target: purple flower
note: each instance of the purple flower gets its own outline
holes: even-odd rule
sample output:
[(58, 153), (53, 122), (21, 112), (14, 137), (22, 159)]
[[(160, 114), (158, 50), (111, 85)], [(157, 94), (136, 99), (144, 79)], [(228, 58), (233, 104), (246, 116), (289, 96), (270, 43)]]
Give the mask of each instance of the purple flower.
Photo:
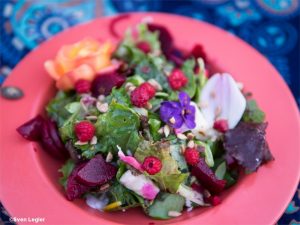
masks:
[(170, 126), (174, 128), (179, 128), (185, 124), (187, 128), (191, 129), (195, 128), (196, 124), (195, 123), (195, 107), (191, 105), (190, 104), (190, 98), (187, 93), (184, 92), (180, 92), (178, 98), (179, 96), (179, 102), (171, 101), (165, 101), (161, 103), (160, 112), (160, 118), (166, 123)]

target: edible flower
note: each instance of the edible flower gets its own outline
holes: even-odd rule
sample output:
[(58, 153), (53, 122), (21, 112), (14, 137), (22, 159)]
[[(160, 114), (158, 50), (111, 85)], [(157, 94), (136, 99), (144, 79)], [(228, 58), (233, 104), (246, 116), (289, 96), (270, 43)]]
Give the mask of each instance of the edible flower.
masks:
[(196, 112), (195, 106), (191, 105), (191, 101), (189, 96), (188, 94), (184, 92), (180, 92), (178, 96), (179, 100), (179, 102), (173, 101), (165, 101), (161, 103), (160, 114), (160, 118), (166, 123), (170, 126), (174, 128), (179, 128), (183, 126), (184, 124), (187, 128), (191, 129), (195, 128), (196, 124), (195, 123), (195, 110)]
[(142, 166), (134, 157), (130, 156), (126, 156), (123, 152), (119, 146), (117, 146), (118, 150), (118, 155), (120, 159), (120, 160), (129, 165), (133, 167), (138, 170), (138, 171), (143, 172)]
[(111, 65), (111, 56), (115, 46), (110, 42), (101, 43), (94, 39), (90, 38), (86, 38), (81, 41), (70, 45), (65, 45), (60, 48), (56, 56), (53, 60), (47, 60), (44, 65), (45, 69), (54, 80), (56, 80), (56, 84), (57, 88), (65, 91), (73, 89), (76, 82), (81, 79), (92, 81), (97, 73)]

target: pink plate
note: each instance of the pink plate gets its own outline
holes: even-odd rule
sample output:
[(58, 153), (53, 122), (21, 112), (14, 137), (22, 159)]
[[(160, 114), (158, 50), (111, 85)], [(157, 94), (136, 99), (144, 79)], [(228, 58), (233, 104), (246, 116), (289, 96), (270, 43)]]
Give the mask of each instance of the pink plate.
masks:
[[(36, 217), (46, 218), (44, 224), (148, 224), (152, 222), (159, 224), (173, 223), (178, 224), (274, 224), (283, 213), (296, 189), (299, 179), (300, 172), (299, 113), (294, 100), (288, 88), (278, 73), (264, 57), (244, 42), (234, 36), (208, 24), (179, 16), (155, 13), (120, 15), (118, 21), (113, 17), (99, 19), (70, 29), (56, 36), (43, 44), (33, 51), (20, 62), (4, 84), (19, 86), (24, 91), (25, 95), (23, 99), (15, 101), (1, 100), (1, 117), (0, 198), (5, 207), (13, 217), (21, 218)], [(254, 173), (244, 178), (233, 188), (229, 191), (223, 203), (215, 208), (197, 209), (178, 218), (166, 221), (159, 221), (148, 218), (138, 209), (115, 213), (103, 213), (90, 209), (80, 200), (73, 202), (67, 201), (57, 181), (59, 174), (57, 170), (61, 165), (46, 154), (36, 144), (23, 140), (15, 130), (21, 124), (43, 111), (44, 106), (54, 93), (54, 84), (43, 68), (43, 62), (48, 59), (53, 58), (60, 46), (76, 42), (87, 36), (95, 37), (102, 40), (109, 39), (118, 41), (110, 32), (109, 28), (113, 20), (115, 30), (118, 35), (122, 35), (127, 27), (135, 25), (145, 16), (152, 16), (155, 22), (168, 27), (174, 37), (177, 46), (187, 50), (191, 49), (195, 43), (202, 43), (209, 57), (219, 68), (232, 74), (238, 81), (243, 82), (247, 89), (252, 91), (259, 104), (266, 113), (269, 124), (267, 131), (268, 142), (276, 160), (260, 168), (258, 173)], [(18, 224), (26, 224), (25, 221)]]

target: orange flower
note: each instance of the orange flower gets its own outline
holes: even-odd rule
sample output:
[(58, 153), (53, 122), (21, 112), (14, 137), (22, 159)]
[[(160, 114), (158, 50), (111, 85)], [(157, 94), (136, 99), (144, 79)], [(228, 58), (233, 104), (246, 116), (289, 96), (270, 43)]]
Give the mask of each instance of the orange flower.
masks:
[(114, 49), (114, 45), (110, 42), (106, 42), (102, 44), (96, 40), (90, 38), (86, 38), (72, 45), (66, 45), (61, 47), (58, 52), (54, 60), (47, 60), (44, 65), (45, 69), (54, 80), (56, 80), (56, 84), (57, 88), (65, 91), (73, 89), (75, 84), (79, 79), (83, 79), (91, 81), (93, 80), (97, 72), (99, 72), (103, 69), (111, 65), (111, 56)]

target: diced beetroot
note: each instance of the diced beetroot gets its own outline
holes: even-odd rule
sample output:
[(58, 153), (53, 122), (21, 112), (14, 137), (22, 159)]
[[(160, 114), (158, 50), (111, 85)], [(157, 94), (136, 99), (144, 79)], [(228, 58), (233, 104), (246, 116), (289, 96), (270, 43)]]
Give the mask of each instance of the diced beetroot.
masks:
[(200, 158), (199, 162), (194, 166), (193, 166), (191, 171), (192, 175), (194, 175), (203, 186), (211, 192), (215, 193), (219, 193), (224, 189), (226, 182), (225, 180), (219, 180), (215, 175), (213, 171), (209, 168), (204, 159), (205, 158)]
[(105, 162), (105, 161), (101, 155), (97, 155), (89, 161), (86, 165), (79, 170), (76, 176), (77, 181), (81, 183), (91, 187), (104, 184), (106, 183), (115, 177), (117, 170), (114, 166), (109, 163)]
[(35, 117), (17, 128), (18, 133), (24, 138), (31, 141), (38, 141), (41, 139), (41, 135), (42, 125), (44, 121), (44, 119), (39, 115)]
[(159, 33), (159, 39), (161, 44), (161, 48), (164, 54), (167, 55), (173, 48), (173, 39), (170, 33), (167, 28), (161, 25), (156, 24), (152, 23), (151, 23), (149, 24), (148, 25), (148, 29), (153, 32), (156, 31), (160, 32)]
[(82, 163), (84, 164), (77, 165), (73, 170), (68, 178), (67, 182), (66, 191), (66, 196), (68, 200), (72, 201), (77, 198), (79, 198), (79, 197), (90, 189), (91, 188), (82, 184), (81, 184), (75, 179), (77, 175), (79, 170), (83, 168), (86, 164), (87, 163)]
[(117, 74), (118, 73), (112, 72), (114, 73), (109, 73), (100, 75), (96, 77), (92, 83), (91, 91), (92, 91), (93, 96), (105, 95), (106, 96), (110, 94), (113, 87), (115, 87), (119, 88), (125, 81), (125, 77), (122, 76)]
[(66, 156), (68, 156), (63, 152), (66, 151), (59, 148), (56, 146), (54, 141), (51, 136), (47, 121), (46, 123), (45, 121), (42, 126), (42, 131), (41, 144), (44, 150), (57, 159), (61, 159), (63, 160), (67, 158)]

